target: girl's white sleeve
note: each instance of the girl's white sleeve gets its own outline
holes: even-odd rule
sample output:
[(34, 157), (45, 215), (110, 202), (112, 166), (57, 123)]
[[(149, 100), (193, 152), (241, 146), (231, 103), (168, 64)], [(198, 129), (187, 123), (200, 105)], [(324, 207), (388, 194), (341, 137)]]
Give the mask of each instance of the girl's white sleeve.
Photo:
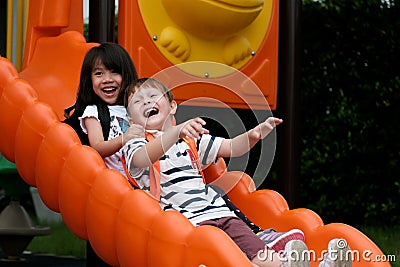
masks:
[(87, 134), (87, 130), (85, 124), (83, 123), (83, 119), (86, 118), (91, 117), (96, 118), (99, 122), (100, 124), (100, 121), (98, 117), (98, 113), (97, 106), (95, 105), (90, 105), (92, 106), (87, 106), (84, 111), (81, 117), (79, 117), (80, 125), (82, 129), (82, 131), (86, 134)]

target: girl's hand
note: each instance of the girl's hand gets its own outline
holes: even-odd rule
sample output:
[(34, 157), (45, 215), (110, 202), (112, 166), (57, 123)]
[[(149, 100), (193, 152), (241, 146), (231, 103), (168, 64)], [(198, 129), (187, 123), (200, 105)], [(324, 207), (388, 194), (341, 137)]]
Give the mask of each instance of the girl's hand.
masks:
[(207, 134), (210, 132), (206, 129), (202, 127), (207, 123), (202, 119), (198, 117), (193, 119), (192, 119), (185, 122), (177, 126), (177, 127), (181, 128), (179, 130), (179, 138), (183, 138), (187, 137), (195, 139), (200, 139), (200, 134)]
[(261, 123), (250, 131), (250, 138), (256, 139), (257, 140), (264, 139), (275, 127), (283, 122), (283, 120), (278, 118), (273, 117), (269, 117), (262, 123)]
[(122, 140), (122, 144), (123, 146), (130, 140), (134, 138), (141, 138), (145, 137), (145, 131), (143, 126), (136, 124), (131, 124), (130, 126), (124, 134), (123, 133)]

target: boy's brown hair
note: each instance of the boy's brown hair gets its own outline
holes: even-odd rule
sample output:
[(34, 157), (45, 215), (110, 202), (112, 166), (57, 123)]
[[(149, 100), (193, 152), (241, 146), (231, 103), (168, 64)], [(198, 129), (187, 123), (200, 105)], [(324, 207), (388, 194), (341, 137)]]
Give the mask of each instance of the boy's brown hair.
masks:
[(174, 97), (172, 93), (168, 87), (161, 82), (153, 78), (140, 78), (126, 90), (125, 95), (124, 102), (124, 106), (128, 108), (129, 102), (129, 97), (130, 95), (135, 93), (137, 89), (143, 86), (149, 87), (156, 88), (163, 92), (163, 94), (171, 103), (174, 99)]

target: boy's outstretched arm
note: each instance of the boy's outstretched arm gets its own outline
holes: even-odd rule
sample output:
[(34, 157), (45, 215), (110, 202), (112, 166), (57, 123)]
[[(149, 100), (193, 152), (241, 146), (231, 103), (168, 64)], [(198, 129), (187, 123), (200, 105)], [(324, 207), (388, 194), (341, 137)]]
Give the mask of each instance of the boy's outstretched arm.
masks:
[(259, 125), (248, 131), (231, 139), (224, 139), (221, 144), (220, 148), (218, 152), (218, 157), (237, 157), (241, 156), (246, 153), (260, 140), (265, 138), (275, 127), (283, 122), (283, 120), (278, 118), (273, 117), (269, 117), (263, 122), (259, 124)]
[(144, 168), (150, 166), (161, 158), (171, 146), (177, 142), (181, 138), (187, 137), (196, 139), (200, 138), (200, 134), (208, 133), (208, 130), (202, 127), (205, 125), (205, 121), (200, 118), (196, 118), (187, 121), (176, 126), (172, 126), (167, 130), (162, 135), (155, 139), (149, 142), (138, 150), (134, 155), (132, 161), (132, 167), (140, 168)]

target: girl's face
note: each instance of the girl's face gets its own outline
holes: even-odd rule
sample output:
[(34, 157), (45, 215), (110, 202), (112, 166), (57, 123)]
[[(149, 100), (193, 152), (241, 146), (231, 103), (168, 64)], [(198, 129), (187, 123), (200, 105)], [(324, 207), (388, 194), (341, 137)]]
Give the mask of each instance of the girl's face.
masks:
[(106, 68), (100, 60), (95, 65), (92, 71), (91, 77), (94, 91), (96, 95), (100, 97), (103, 101), (109, 105), (112, 105), (116, 103), (121, 90), (122, 80), (122, 75)]
[(165, 130), (167, 127), (172, 126), (172, 115), (174, 115), (176, 111), (177, 105), (175, 101), (170, 102), (164, 94), (159, 88), (145, 87), (136, 88), (136, 91), (128, 97), (129, 104), (128, 107), (128, 112), (133, 122), (136, 124), (142, 125), (145, 129), (150, 130)]

